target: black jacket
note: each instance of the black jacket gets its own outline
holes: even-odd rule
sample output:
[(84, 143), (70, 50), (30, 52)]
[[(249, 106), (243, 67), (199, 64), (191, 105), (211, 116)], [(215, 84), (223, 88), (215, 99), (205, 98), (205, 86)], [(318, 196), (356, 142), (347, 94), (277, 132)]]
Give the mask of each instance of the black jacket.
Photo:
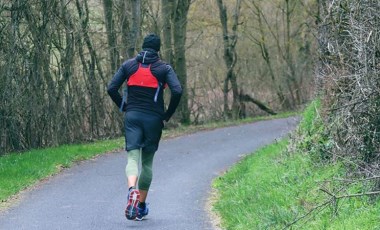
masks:
[[(160, 60), (157, 52), (148, 48), (139, 53), (136, 57), (125, 61), (113, 77), (108, 86), (108, 93), (117, 106), (124, 111), (139, 111), (158, 115), (164, 120), (168, 121), (175, 111), (179, 103), (182, 93), (182, 88), (176, 74), (175, 73), (171, 66), (165, 63)], [(139, 66), (139, 62), (143, 65), (151, 65), (150, 69), (152, 73), (162, 85), (167, 84), (171, 92), (171, 96), (169, 105), (167, 110), (165, 113), (163, 94), (163, 87), (160, 88), (158, 92), (157, 98), (155, 101), (155, 96), (157, 89), (138, 86), (129, 86), (127, 99), (125, 106), (123, 99), (118, 91), (124, 82), (128, 81), (129, 77), (136, 72)]]

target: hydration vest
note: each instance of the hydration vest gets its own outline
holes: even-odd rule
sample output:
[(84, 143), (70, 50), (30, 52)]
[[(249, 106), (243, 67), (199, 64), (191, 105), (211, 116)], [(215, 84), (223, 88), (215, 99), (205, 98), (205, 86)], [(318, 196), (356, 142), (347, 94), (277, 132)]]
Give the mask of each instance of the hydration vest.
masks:
[[(139, 62), (139, 66), (136, 72), (130, 76), (127, 82), (127, 86), (138, 86), (142, 87), (155, 88), (157, 89), (154, 98), (154, 102), (157, 102), (157, 98), (160, 90), (163, 86), (164, 85), (163, 83), (158, 81), (158, 80), (152, 73), (150, 69), (151, 65), (150, 63), (148, 66), (144, 66), (140, 63)], [(166, 84), (164, 87), (165, 88)]]

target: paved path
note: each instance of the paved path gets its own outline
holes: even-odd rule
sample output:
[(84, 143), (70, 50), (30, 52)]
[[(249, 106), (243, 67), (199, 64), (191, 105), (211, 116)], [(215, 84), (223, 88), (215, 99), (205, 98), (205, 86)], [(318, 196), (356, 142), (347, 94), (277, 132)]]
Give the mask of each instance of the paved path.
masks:
[(297, 122), (295, 118), (288, 118), (275, 120), (258, 122), (251, 124), (200, 132), (190, 135), (162, 141), (154, 162), (154, 177), (148, 200), (151, 209), (147, 219), (141, 222), (128, 221), (124, 216), (124, 210), (126, 203), (126, 185), (124, 170), (127, 159), (125, 153), (106, 154), (95, 159), (83, 162), (42, 183), (34, 189), (26, 193), (19, 204), (0, 214), (0, 230), (52, 230), (56, 229), (69, 230), (83, 229), (116, 230), (120, 229), (191, 230), (202, 230), (213, 229), (205, 207), (209, 195), (210, 185), (213, 179), (246, 154), (274, 141), (287, 133), (294, 128)]

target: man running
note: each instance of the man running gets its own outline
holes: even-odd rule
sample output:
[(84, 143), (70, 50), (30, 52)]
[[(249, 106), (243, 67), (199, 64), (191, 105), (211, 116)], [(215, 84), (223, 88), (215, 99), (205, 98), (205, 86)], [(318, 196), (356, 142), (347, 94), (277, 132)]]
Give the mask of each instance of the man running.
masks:
[[(108, 93), (114, 102), (121, 110), (125, 112), (125, 120), (124, 124), (125, 128), (126, 150), (128, 155), (128, 162), (126, 166), (126, 174), (128, 182), (128, 203), (125, 212), (127, 219), (132, 220), (141, 220), (148, 214), (149, 210), (145, 202), (147, 197), (152, 178), (152, 166), (154, 155), (158, 148), (159, 143), (164, 125), (164, 121), (168, 121), (174, 113), (179, 103), (182, 93), (182, 89), (179, 81), (174, 71), (171, 66), (161, 61), (158, 53), (160, 49), (161, 42), (159, 37), (154, 34), (149, 34), (144, 39), (141, 52), (134, 58), (125, 61), (113, 77), (108, 86)], [(171, 92), (170, 104), (165, 112), (164, 104), (163, 89), (168, 86)], [(121, 96), (118, 91), (124, 82), (126, 82), (127, 88), (127, 98)], [(141, 158), (141, 172), (139, 172), (139, 162)]]

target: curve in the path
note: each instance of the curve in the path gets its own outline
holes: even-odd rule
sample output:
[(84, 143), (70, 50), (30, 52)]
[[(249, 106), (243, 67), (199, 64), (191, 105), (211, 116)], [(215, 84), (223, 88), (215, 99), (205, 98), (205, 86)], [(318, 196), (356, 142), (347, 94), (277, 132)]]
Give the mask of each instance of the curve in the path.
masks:
[(127, 158), (125, 153), (107, 154), (92, 160), (82, 162), (41, 184), (27, 193), (19, 204), (0, 214), (0, 230), (47, 230), (60, 229), (64, 230), (83, 229), (109, 229), (115, 230), (119, 229), (190, 230), (200, 230), (213, 229), (210, 218), (205, 208), (212, 180), (222, 172), (240, 159), (242, 155), (249, 153), (284, 136), (296, 126), (297, 118), (287, 118), (274, 120), (257, 122), (250, 124), (201, 132), (168, 140), (162, 141), (159, 150), (156, 154), (154, 164), (154, 176), (148, 200), (150, 204), (150, 212), (146, 220), (139, 222), (125, 220), (124, 211), (126, 203), (126, 184), (124, 170)]

